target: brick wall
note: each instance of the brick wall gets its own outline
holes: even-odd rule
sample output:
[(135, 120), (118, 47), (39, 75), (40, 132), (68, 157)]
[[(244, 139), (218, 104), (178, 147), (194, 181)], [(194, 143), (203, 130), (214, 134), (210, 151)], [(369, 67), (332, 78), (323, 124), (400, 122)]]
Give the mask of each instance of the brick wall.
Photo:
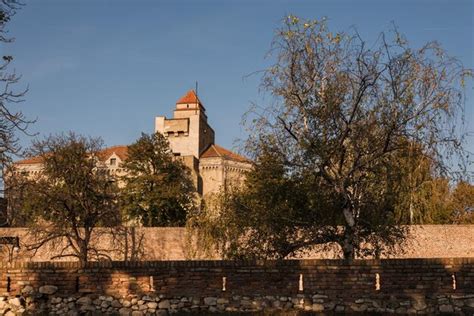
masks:
[[(241, 301), (269, 301), (259, 307), (275, 308), (275, 302), (289, 302), (293, 305), (283, 304), (288, 308), (323, 306), (318, 308), (346, 311), (355, 311), (362, 306), (364, 311), (370, 310), (389, 312), (402, 308), (404, 312), (419, 312), (460, 311), (474, 307), (474, 258), (398, 259), (345, 261), (341, 260), (299, 260), (252, 262), (214, 261), (163, 261), (128, 263), (124, 262), (94, 262), (83, 268), (76, 262), (35, 262), (10, 264), (0, 263), (0, 294), (9, 297), (41, 291), (42, 286), (54, 287), (54, 295), (60, 297), (72, 297), (76, 300), (79, 296), (96, 297), (106, 295), (117, 301), (117, 307), (129, 308), (118, 306), (128, 299), (145, 297), (180, 301), (184, 298), (197, 299), (196, 307), (201, 309), (216, 306), (219, 298), (224, 309), (230, 306), (244, 311), (248, 306)], [(231, 300), (239, 300), (233, 306)]]

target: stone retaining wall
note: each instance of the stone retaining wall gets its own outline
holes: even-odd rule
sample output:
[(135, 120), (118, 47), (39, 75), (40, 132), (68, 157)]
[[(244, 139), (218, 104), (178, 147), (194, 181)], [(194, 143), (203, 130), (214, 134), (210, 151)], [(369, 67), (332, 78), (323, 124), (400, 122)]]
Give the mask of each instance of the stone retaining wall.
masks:
[(77, 262), (59, 262), (0, 264), (0, 313), (21, 313), (27, 311), (43, 311), (55, 314), (74, 314), (87, 312), (118, 313), (125, 315), (165, 314), (180, 311), (212, 312), (225, 311), (270, 311), (293, 310), (351, 312), (371, 312), (425, 314), (445, 313), (474, 314), (474, 258), (452, 258), (448, 259), (399, 259), (346, 261), (340, 260), (294, 260), (257, 262), (203, 261), (119, 262), (93, 262), (82, 268)]

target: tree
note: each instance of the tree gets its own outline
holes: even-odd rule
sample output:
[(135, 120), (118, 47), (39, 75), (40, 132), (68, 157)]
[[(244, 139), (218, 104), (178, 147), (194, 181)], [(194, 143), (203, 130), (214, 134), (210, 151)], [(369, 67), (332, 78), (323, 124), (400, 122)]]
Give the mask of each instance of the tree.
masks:
[[(33, 121), (26, 118), (21, 111), (13, 109), (12, 105), (22, 102), (22, 98), (26, 94), (27, 90), (13, 90), (14, 86), (19, 82), (20, 78), (17, 74), (8, 71), (9, 66), (13, 60), (12, 55), (3, 55), (0, 62), (0, 153), (1, 191), (4, 191), (4, 172), (6, 168), (10, 166), (12, 155), (19, 153), (21, 149), (15, 132), (19, 132), (27, 133), (27, 128)], [(17, 0), (0, 0), (0, 44), (13, 42), (13, 38), (7, 36), (8, 31), (6, 27), (9, 22), (21, 5)], [(0, 212), (0, 226), (12, 225), (9, 221), (12, 217), (7, 213), (6, 206)]]
[(449, 206), (454, 218), (453, 222), (463, 224), (474, 224), (474, 185), (468, 183), (464, 181), (460, 181), (456, 186), (451, 195)]
[(141, 137), (133, 144), (128, 147), (128, 156), (123, 165), (126, 175), (123, 179), (125, 185), (122, 191), (122, 209), (131, 219), (138, 220), (143, 226), (183, 226), (186, 221), (186, 216), (194, 207), (196, 195), (194, 186), (190, 175), (190, 171), (179, 159), (175, 159), (170, 149), (168, 141), (159, 133), (148, 135), (143, 133)]
[(106, 229), (96, 229), (101, 226), (112, 229), (121, 223), (117, 206), (116, 185), (107, 173), (101, 159), (102, 141), (98, 138), (88, 138), (71, 133), (49, 137), (33, 143), (31, 154), (41, 159), (43, 164), (42, 171), (36, 175), (29, 175), (29, 181), (23, 192), (23, 199), (17, 200), (15, 211), (30, 214), (35, 219), (31, 226), (34, 243), (27, 247), (36, 250), (49, 244), (60, 249), (59, 254), (52, 258), (75, 257), (79, 259), (81, 263), (85, 263), (92, 257), (98, 258), (108, 257), (101, 249), (92, 246), (93, 239), (100, 239), (101, 234), (106, 234)]
[[(19, 153), (20, 147), (18, 143), (18, 139), (15, 134), (18, 131), (26, 133), (28, 126), (35, 121), (27, 119), (21, 111), (13, 109), (11, 106), (21, 102), (24, 95), (26, 94), (27, 90), (22, 90), (16, 91), (12, 88), (20, 81), (20, 76), (14, 73), (8, 72), (8, 68), (13, 60), (13, 56), (5, 55), (0, 62), (0, 167), (4, 168), (11, 160), (11, 155)], [(7, 36), (6, 26), (12, 17), (21, 6), (19, 2), (15, 0), (0, 0), (0, 43), (12, 43), (14, 39)]]
[(284, 257), (320, 244), (338, 243), (345, 258), (354, 258), (358, 255), (379, 255), (384, 251), (391, 251), (407, 237), (407, 227), (398, 225), (396, 211), (409, 182), (400, 172), (399, 163), (411, 144), (417, 144), (417, 154), (430, 161), (430, 170), (434, 177), (462, 174), (464, 164), (463, 137), (459, 132), (464, 102), (463, 86), (466, 78), (472, 76), (472, 71), (465, 69), (457, 59), (449, 57), (439, 44), (431, 42), (418, 49), (411, 48), (405, 38), (395, 29), (388, 35), (383, 32), (375, 43), (368, 45), (356, 31), (333, 33), (328, 30), (325, 21), (301, 20), (294, 16), (289, 16), (277, 33), (270, 53), (276, 62), (263, 73), (262, 88), (274, 96), (274, 103), (263, 108), (255, 107), (248, 113), (247, 120), (252, 118), (252, 131), (245, 147), (249, 156), (255, 160), (254, 170), (250, 173), (244, 189), (223, 197), (220, 210), (224, 215), (214, 222), (222, 223), (221, 237), (227, 253), (237, 252), (249, 256)]

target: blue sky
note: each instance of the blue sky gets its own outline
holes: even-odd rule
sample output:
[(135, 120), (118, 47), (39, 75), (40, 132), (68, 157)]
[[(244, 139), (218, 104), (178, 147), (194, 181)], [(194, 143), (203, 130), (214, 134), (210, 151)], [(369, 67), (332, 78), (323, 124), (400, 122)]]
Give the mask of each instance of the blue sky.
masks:
[[(430, 40), (437, 40), (453, 55), (462, 60), (466, 67), (474, 68), (474, 1), (379, 1), (218, 1), (159, 1), (25, 0), (25, 5), (9, 24), (10, 34), (17, 39), (13, 44), (1, 46), (2, 53), (13, 55), (15, 72), (23, 75), (20, 86), (30, 85), (26, 101), (19, 106), (28, 117), (38, 119), (31, 130), (41, 136), (71, 130), (83, 134), (102, 137), (107, 145), (130, 144), (143, 132), (153, 132), (154, 116), (163, 115), (170, 116), (176, 100), (199, 81), (199, 96), (206, 107), (210, 123), (216, 132), (216, 142), (225, 147), (234, 148), (234, 140), (245, 135), (240, 125), (241, 117), (253, 102), (266, 102), (258, 90), (259, 75), (245, 77), (250, 73), (263, 69), (270, 62), (264, 58), (270, 46), (274, 30), (284, 16), (290, 13), (306, 18), (328, 17), (330, 28), (335, 31), (345, 30), (354, 25), (367, 40), (375, 39), (381, 30), (388, 30), (393, 20), (415, 48)], [(467, 92), (469, 96), (466, 119), (469, 129), (474, 130), (474, 92), (471, 84)], [(23, 135), (20, 142), (27, 147), (31, 138)], [(470, 138), (469, 149), (474, 152), (474, 139)]]

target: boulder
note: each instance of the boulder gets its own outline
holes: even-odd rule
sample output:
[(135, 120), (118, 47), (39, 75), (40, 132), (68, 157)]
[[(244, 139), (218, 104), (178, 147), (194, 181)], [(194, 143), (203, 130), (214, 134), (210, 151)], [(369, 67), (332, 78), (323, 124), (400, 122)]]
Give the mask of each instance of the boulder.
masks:
[(122, 306), (122, 305), (118, 300), (114, 300), (111, 302), (111, 306), (115, 308), (121, 308)]
[(216, 305), (217, 305), (217, 298), (213, 297), (207, 297), (203, 299), (205, 300), (204, 301), (205, 305), (211, 306)]
[(79, 297), (81, 298), (77, 299), (76, 303), (80, 305), (91, 305), (92, 303), (92, 299), (86, 296), (82, 297)]
[(120, 309), (119, 310), (119, 315), (122, 316), (130, 316), (131, 312), (132, 313), (131, 309), (124, 307)]
[(313, 304), (312, 307), (312, 311), (316, 312), (320, 312), (324, 311), (324, 305), (320, 304)]
[(58, 288), (58, 287), (51, 285), (44, 285), (46, 286), (41, 286), (39, 289), (39, 293), (49, 295), (51, 295), (57, 292)]
[(9, 299), (8, 303), (13, 306), (18, 307), (20, 307), (22, 304), (20, 298), (14, 297), (16, 298)]
[(33, 294), (34, 290), (32, 286), (28, 285), (26, 285), (26, 287), (25, 285), (21, 291), (22, 294), (25, 295), (29, 295)]
[(439, 308), (440, 313), (453, 313), (454, 311), (453, 307), (450, 305), (440, 305)]
[(158, 306), (160, 310), (161, 309), (168, 309), (170, 308), (170, 304), (169, 300), (162, 300), (164, 301), (160, 301)]

